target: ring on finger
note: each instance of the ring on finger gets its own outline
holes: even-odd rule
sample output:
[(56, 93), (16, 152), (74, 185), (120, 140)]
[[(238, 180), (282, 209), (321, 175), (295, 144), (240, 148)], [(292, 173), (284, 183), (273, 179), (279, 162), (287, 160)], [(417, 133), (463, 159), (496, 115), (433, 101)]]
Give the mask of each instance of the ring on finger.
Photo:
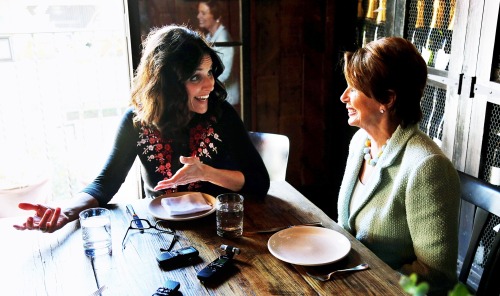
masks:
[(42, 232), (46, 232), (47, 231), (47, 227), (41, 227), (38, 229)]

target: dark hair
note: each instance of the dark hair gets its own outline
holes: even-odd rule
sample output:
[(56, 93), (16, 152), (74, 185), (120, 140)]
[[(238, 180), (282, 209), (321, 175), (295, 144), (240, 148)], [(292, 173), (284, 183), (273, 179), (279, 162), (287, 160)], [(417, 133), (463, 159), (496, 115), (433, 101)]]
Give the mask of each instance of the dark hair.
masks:
[(354, 52), (345, 52), (344, 57), (344, 74), (349, 85), (361, 91), (369, 97), (383, 104), (387, 103), (392, 92), (395, 94), (395, 101), (393, 105), (388, 111), (401, 123), (402, 127), (418, 123), (422, 118), (422, 113), (420, 103), (427, 80), (427, 65), (414, 45), (406, 39), (398, 37), (386, 37), (371, 42)]
[(131, 103), (136, 109), (135, 121), (145, 125), (152, 125), (159, 129), (162, 134), (166, 136), (174, 134), (187, 126), (193, 115), (188, 106), (188, 100), (185, 83), (196, 71), (204, 56), (209, 55), (212, 61), (212, 72), (215, 78), (214, 90), (210, 93), (208, 113), (218, 114), (220, 107), (220, 103), (226, 99), (227, 95), (225, 88), (218, 78), (225, 68), (216, 53), (198, 33), (183, 26), (170, 25), (154, 29), (149, 33), (143, 44), (143, 53), (134, 77), (132, 89)]

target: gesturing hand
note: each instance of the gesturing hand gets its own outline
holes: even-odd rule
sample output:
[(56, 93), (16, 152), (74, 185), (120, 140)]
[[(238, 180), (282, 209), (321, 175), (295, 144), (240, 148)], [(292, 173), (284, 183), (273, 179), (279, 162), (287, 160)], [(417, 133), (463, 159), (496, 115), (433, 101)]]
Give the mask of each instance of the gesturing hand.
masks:
[(180, 185), (184, 185), (198, 181), (204, 180), (204, 164), (196, 157), (188, 157), (180, 156), (180, 162), (185, 165), (180, 169), (169, 179), (160, 181), (153, 190), (160, 190), (170, 188), (174, 188)]
[(34, 210), (35, 212), (34, 216), (28, 217), (26, 221), (21, 225), (14, 225), (14, 228), (21, 230), (39, 230), (43, 232), (51, 233), (61, 228), (69, 222), (69, 218), (63, 213), (61, 213), (61, 208), (55, 208), (55, 209), (39, 204), (24, 203), (20, 203), (19, 208), (26, 210)]

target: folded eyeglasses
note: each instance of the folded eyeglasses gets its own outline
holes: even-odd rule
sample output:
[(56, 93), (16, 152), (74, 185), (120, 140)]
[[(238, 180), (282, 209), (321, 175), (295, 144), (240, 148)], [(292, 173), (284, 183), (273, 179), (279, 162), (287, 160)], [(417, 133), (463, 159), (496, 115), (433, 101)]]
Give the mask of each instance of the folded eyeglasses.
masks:
[(165, 233), (170, 234), (174, 236), (172, 240), (168, 249), (167, 250), (171, 249), (179, 237), (175, 234), (175, 230), (168, 227), (168, 221), (164, 220), (158, 220), (152, 224), (149, 220), (145, 219), (134, 219), (130, 221), (130, 224), (126, 232), (122, 241), (122, 249), (125, 249), (126, 241), (129, 231), (134, 230), (138, 230), (142, 233), (148, 229), (156, 229), (158, 234)]

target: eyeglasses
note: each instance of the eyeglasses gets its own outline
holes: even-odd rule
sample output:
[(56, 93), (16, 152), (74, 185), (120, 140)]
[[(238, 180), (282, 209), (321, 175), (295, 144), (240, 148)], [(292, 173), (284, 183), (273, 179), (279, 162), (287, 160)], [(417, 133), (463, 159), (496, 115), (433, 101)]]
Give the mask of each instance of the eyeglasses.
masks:
[(158, 231), (158, 234), (165, 233), (175, 235), (168, 249), (169, 250), (172, 248), (178, 238), (174, 230), (168, 227), (168, 221), (164, 220), (158, 220), (152, 225), (150, 221), (146, 219), (135, 219), (130, 221), (130, 224), (128, 228), (122, 241), (122, 249), (125, 249), (126, 239), (128, 234), (130, 230), (138, 230), (142, 233), (148, 229), (154, 229)]

